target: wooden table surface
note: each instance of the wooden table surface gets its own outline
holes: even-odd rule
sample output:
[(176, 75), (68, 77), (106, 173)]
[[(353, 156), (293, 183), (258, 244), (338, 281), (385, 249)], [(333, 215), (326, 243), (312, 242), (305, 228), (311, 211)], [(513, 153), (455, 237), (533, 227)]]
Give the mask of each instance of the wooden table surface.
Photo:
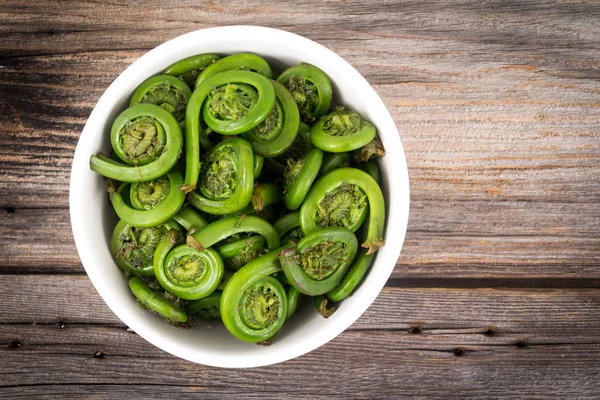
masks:
[[(568, 1), (440, 1), (208, 1), (42, 1), (0, 0), (0, 397), (173, 398), (191, 396), (210, 398), (340, 398), (455, 397), (598, 398), (600, 394), (600, 4)], [(328, 344), (298, 359), (264, 369), (226, 370), (191, 364), (164, 353), (131, 332), (105, 305), (86, 276), (73, 244), (68, 211), (68, 186), (72, 155), (84, 123), (104, 90), (120, 72), (149, 49), (180, 34), (205, 27), (247, 23), (281, 28), (309, 37), (343, 56), (365, 76), (386, 103), (400, 131), (410, 169), (412, 206), (407, 237), (395, 271), (377, 300), (353, 326)]]

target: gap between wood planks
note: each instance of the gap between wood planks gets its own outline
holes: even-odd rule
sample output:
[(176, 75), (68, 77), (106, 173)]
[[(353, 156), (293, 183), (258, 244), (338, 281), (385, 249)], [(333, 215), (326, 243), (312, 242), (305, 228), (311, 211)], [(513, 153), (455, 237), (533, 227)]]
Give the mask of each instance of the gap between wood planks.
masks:
[[(410, 288), (469, 289), (550, 289), (600, 289), (600, 279), (578, 278), (550, 278), (546, 277), (510, 278), (501, 277), (497, 278), (416, 278), (390, 277), (386, 283), (385, 287), (402, 288)], [(83, 266), (75, 266), (71, 269), (67, 269), (63, 266), (47, 266), (42, 267), (26, 266), (18, 266), (4, 267), (0, 266), (0, 275), (60, 276), (64, 275), (77, 276), (87, 276)]]

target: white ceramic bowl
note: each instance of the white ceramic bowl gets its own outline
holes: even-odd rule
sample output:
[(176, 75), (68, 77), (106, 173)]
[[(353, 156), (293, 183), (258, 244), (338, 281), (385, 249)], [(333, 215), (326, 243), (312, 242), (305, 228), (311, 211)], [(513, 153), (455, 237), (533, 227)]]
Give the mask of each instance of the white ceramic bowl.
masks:
[[(387, 281), (397, 261), (406, 231), (409, 211), (409, 181), (404, 153), (395, 124), (382, 101), (364, 78), (347, 62), (324, 46), (303, 37), (281, 30), (250, 26), (228, 26), (200, 30), (177, 37), (148, 52), (130, 66), (115, 80), (101, 97), (85, 125), (74, 155), (70, 187), (70, 216), (77, 249), (88, 276), (106, 303), (121, 320), (147, 341), (174, 355), (193, 362), (213, 366), (236, 368), (270, 365), (297, 357), (315, 349), (333, 339), (357, 320), (375, 299)], [(90, 156), (100, 151), (107, 153), (110, 149), (109, 131), (114, 119), (127, 105), (131, 94), (140, 83), (176, 61), (193, 55), (207, 52), (226, 54), (241, 52), (252, 52), (264, 57), (277, 72), (303, 61), (318, 66), (330, 77), (334, 92), (334, 104), (342, 104), (351, 108), (376, 125), (387, 152), (380, 162), (382, 186), (386, 200), (387, 218), (384, 247), (380, 249), (367, 277), (355, 294), (344, 300), (338, 311), (327, 320), (318, 315), (312, 307), (306, 307), (286, 323), (271, 346), (267, 347), (241, 342), (234, 337), (219, 323), (200, 323), (194, 329), (178, 329), (166, 323), (158, 317), (140, 308), (130, 292), (122, 271), (115, 264), (110, 253), (109, 244), (116, 217), (107, 199), (102, 177), (88, 169)]]

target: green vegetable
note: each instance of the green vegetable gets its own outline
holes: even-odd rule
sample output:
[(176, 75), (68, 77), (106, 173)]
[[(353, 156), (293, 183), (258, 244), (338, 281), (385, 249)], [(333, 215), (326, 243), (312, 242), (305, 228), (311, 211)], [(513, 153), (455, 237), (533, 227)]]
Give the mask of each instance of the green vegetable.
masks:
[(159, 226), (148, 228), (138, 228), (131, 225), (122, 220), (120, 220), (115, 227), (111, 241), (111, 253), (117, 264), (121, 268), (125, 271), (135, 275), (146, 276), (154, 276), (154, 272), (153, 261), (156, 248), (160, 242), (167, 234), (169, 230), (175, 230), (179, 231), (180, 227), (177, 223), (171, 220)]
[(346, 275), (340, 283), (326, 294), (327, 298), (334, 302), (338, 302), (350, 295), (361, 282), (372, 263), (375, 254), (367, 254), (368, 249), (361, 249), (355, 259), (351, 267)]
[(283, 85), (276, 81), (271, 81), (275, 90), (276, 99), (275, 106), (265, 120), (260, 124), (251, 130), (244, 133), (244, 137), (251, 142), (254, 153), (264, 157), (272, 158), (284, 153), (292, 146), (297, 134), (300, 120), (298, 108), (292, 96), (289, 92)]
[(160, 177), (167, 173), (176, 163), (182, 149), (182, 135), (181, 130), (175, 118), (161, 107), (150, 104), (140, 104), (127, 109), (118, 116), (111, 129), (111, 140), (114, 152), (125, 164), (109, 159), (103, 155), (91, 156), (90, 161), (90, 168), (103, 176), (123, 182), (140, 182), (152, 180)]
[(272, 79), (272, 72), (268, 63), (263, 59), (255, 54), (247, 53), (239, 53), (225, 57), (213, 63), (202, 71), (195, 82), (195, 87), (198, 87), (212, 76), (227, 71), (242, 70), (255, 72), (267, 78)]
[(351, 264), (357, 251), (358, 243), (354, 234), (345, 228), (332, 227), (317, 230), (308, 234), (300, 240), (295, 248), (286, 249), (280, 253), (279, 258), (284, 272), (290, 283), (302, 293), (313, 296), (326, 293), (338, 285), (343, 278)]
[(139, 304), (177, 327), (192, 327), (195, 318), (222, 322), (237, 339), (269, 346), (286, 320), (296, 312), (301, 296), (310, 295), (317, 311), (326, 318), (333, 314), (343, 300), (354, 292), (368, 272), (376, 251), (383, 243), (385, 204), (379, 184), (380, 175), (376, 159), (386, 154), (373, 124), (341, 106), (331, 109), (332, 86), (326, 74), (314, 65), (302, 64), (286, 69), (275, 82), (270, 65), (257, 54), (243, 53), (222, 57), (208, 52), (180, 60), (138, 86), (130, 99), (130, 106), (118, 115), (109, 132), (113, 153), (92, 155), (89, 168), (104, 176), (111, 204), (120, 219), (113, 231), (110, 246), (112, 256), (129, 281), (129, 285)]
[[(173, 168), (166, 176), (167, 180), (159, 178), (154, 181), (144, 182), (138, 185), (134, 184), (130, 191), (130, 200), (135, 208), (130, 207), (122, 196), (130, 183), (123, 183), (116, 191), (110, 180), (107, 187), (112, 204), (115, 211), (121, 220), (133, 226), (143, 228), (151, 227), (159, 225), (171, 219), (181, 208), (185, 200), (185, 193), (179, 190), (183, 180), (182, 174), (177, 170)], [(148, 191), (152, 191), (152, 187), (162, 187), (163, 195), (156, 199), (152, 196), (148, 196)]]
[(221, 58), (215, 54), (208, 53), (193, 56), (183, 59), (171, 65), (165, 69), (164, 74), (176, 76), (178, 79), (184, 82), (191, 88), (193, 88), (198, 75), (207, 67)]
[(281, 243), (286, 243), (290, 241), (296, 242), (305, 236), (300, 226), (300, 221), (299, 212), (295, 211), (285, 215), (278, 219), (273, 225), (281, 238)]
[(296, 210), (301, 205), (310, 189), (313, 182), (316, 178), (320, 169), (323, 157), (322, 151), (318, 149), (312, 149), (306, 156), (296, 160), (289, 160), (286, 168), (284, 172), (284, 198), (287, 208), (291, 210)]
[(130, 101), (130, 106), (146, 103), (159, 106), (172, 114), (176, 118), (179, 123), (184, 121), (186, 107), (191, 95), (191, 90), (186, 84), (175, 77), (170, 75), (158, 75), (150, 78), (140, 84), (133, 94)]
[(188, 199), (191, 204), (202, 211), (218, 215), (230, 214), (239, 211), (249, 204), (252, 196), (254, 181), (254, 175), (253, 154), (249, 143), (241, 138), (232, 138), (221, 142), (210, 151), (202, 169), (200, 183), (197, 191), (191, 192)]
[[(251, 110), (261, 111), (255, 107), (259, 99), (259, 93), (250, 85), (239, 83), (230, 83), (214, 89), (213, 89), (204, 103), (202, 107), (203, 120), (211, 130), (224, 135), (235, 135), (243, 132), (246, 126), (251, 128), (256, 124), (261, 123), (269, 114), (267, 113), (265, 117), (260, 116), (260, 122), (256, 120), (243, 119)], [(256, 84), (258, 89), (261, 90), (261, 96), (264, 96), (265, 90), (265, 86), (257, 86), (261, 84), (266, 85), (266, 80), (262, 81), (259, 79)], [(241, 123), (244, 127), (240, 128)]]
[(256, 211), (262, 211), (265, 207), (270, 205), (279, 203), (281, 200), (281, 190), (278, 184), (272, 183), (256, 183), (254, 187), (251, 199), (251, 203), (253, 207)]
[(354, 112), (348, 111), (339, 106), (336, 110), (321, 118), (311, 129), (311, 139), (314, 146), (324, 151), (335, 153), (347, 152), (358, 149), (366, 145), (374, 139), (376, 135), (376, 128), (371, 122), (363, 120), (359, 115)]
[(190, 302), (186, 308), (187, 314), (197, 316), (204, 320), (221, 320), (220, 309), (220, 303), (222, 292), (220, 291), (216, 291), (204, 298), (196, 300)]
[(259, 342), (269, 339), (279, 331), (288, 316), (288, 304), (286, 292), (281, 283), (271, 275), (282, 270), (278, 260), (278, 253), (283, 249), (278, 249), (248, 263), (234, 274), (225, 287), (222, 294), (220, 306), (222, 320), (227, 329), (238, 339), (248, 342)]
[(379, 247), (383, 246), (383, 233), (385, 221), (385, 205), (382, 192), (374, 179), (366, 173), (356, 168), (342, 168), (330, 172), (320, 178), (311, 188), (300, 210), (300, 222), (305, 235), (322, 227), (335, 226), (344, 226), (353, 231), (358, 229), (365, 217), (366, 208), (363, 201), (357, 201), (354, 195), (358, 189), (362, 191), (368, 202), (369, 208), (369, 226), (366, 239), (361, 246), (368, 249), (367, 254), (373, 254)]
[(323, 175), (335, 169), (346, 167), (350, 166), (350, 155), (346, 152), (342, 152), (340, 153), (324, 153), (323, 160), (319, 173), (319, 175)]
[(188, 231), (194, 231), (204, 227), (209, 223), (197, 212), (189, 204), (185, 204), (173, 217), (172, 219), (176, 221)]
[(379, 184), (380, 180), (380, 174), (378, 166), (376, 162), (371, 160), (365, 163), (360, 163), (359, 168), (368, 174)]
[(286, 294), (288, 303), (287, 306), (287, 311), (286, 320), (291, 318), (291, 316), (295, 313), (299, 299), (301, 296), (301, 292), (293, 286), (289, 286)]
[(260, 175), (262, 171), (264, 163), (264, 158), (258, 155), (254, 154), (253, 164), (254, 166), (253, 173), (254, 171), (254, 178), (257, 179)]
[(277, 81), (283, 84), (291, 93), (297, 103), (302, 121), (312, 123), (325, 114), (329, 109), (332, 97), (332, 89), (330, 81), (326, 74), (317, 67), (307, 64), (303, 64), (286, 69), (278, 78)]
[(184, 300), (194, 300), (206, 297), (216, 290), (223, 276), (224, 270), (223, 261), (215, 249), (197, 250), (185, 244), (173, 248), (177, 242), (173, 235), (168, 235), (158, 244), (154, 258), (154, 270), (156, 278), (162, 287), (168, 292)]
[[(201, 115), (210, 114), (210, 121), (205, 121), (213, 129), (220, 133), (229, 135), (241, 133), (255, 127), (267, 118), (275, 103), (275, 93), (272, 85), (268, 79), (256, 73), (244, 71), (229, 71), (217, 74), (207, 79), (194, 90), (187, 107), (185, 125), (186, 143), (185, 147), (186, 155), (186, 170), (184, 190), (189, 193), (196, 188), (200, 167), (200, 132), (204, 130), (200, 125), (201, 109), (207, 98), (214, 90), (224, 85), (241, 83), (251, 85), (257, 89), (258, 97), (255, 103), (247, 112), (233, 120), (221, 120), (209, 112)], [(237, 97), (237, 89), (230, 100), (235, 106)]]
[(192, 233), (188, 233), (186, 241), (191, 246), (197, 249), (202, 250), (208, 248), (221, 241), (233, 235), (241, 233), (255, 233), (264, 237), (270, 250), (277, 248), (280, 244), (280, 239), (274, 227), (264, 219), (256, 216), (245, 216), (240, 217), (227, 217), (216, 221)]
[(285, 168), (289, 160), (298, 159), (308, 154), (309, 151), (314, 148), (310, 139), (310, 135), (311, 127), (307, 124), (300, 121), (297, 134), (295, 139), (288, 151), (282, 155), (272, 159), (268, 158), (266, 159), (267, 167), (278, 175), (283, 175)]
[(325, 318), (329, 318), (332, 314), (336, 312), (339, 306), (329, 304), (329, 301), (325, 295), (320, 295), (314, 298), (314, 303), (315, 307), (318, 312)]
[(169, 322), (176, 324), (184, 324), (188, 322), (188, 317), (184, 310), (173, 304), (158, 293), (152, 290), (145, 284), (143, 280), (136, 276), (129, 278), (129, 285), (130, 289), (141, 305), (151, 311), (156, 313)]
[(228, 268), (235, 270), (239, 270), (244, 265), (258, 257), (266, 247), (266, 242), (263, 236), (251, 236), (246, 238), (242, 238), (228, 243), (223, 244), (217, 247), (217, 250)]
[(353, 157), (356, 162), (367, 162), (375, 158), (382, 158), (385, 154), (385, 150), (381, 141), (379, 137), (375, 137), (375, 138), (365, 145), (359, 149), (353, 152)]

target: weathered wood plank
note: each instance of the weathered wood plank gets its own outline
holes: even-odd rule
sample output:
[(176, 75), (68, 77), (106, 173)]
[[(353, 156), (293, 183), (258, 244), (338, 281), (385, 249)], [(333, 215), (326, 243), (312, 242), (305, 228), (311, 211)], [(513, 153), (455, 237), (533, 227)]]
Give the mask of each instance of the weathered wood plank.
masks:
[[(431, 341), (442, 340), (437, 336), (447, 331), (471, 336), (471, 343), (505, 345), (520, 340), (531, 342), (573, 343), (577, 342), (596, 343), (600, 335), (600, 291), (595, 289), (463, 289), (386, 287), (368, 310), (350, 329), (355, 330), (389, 330), (408, 331), (417, 325)], [(67, 326), (90, 325), (107, 325), (125, 327), (102, 301), (87, 277), (74, 275), (0, 275), (0, 286), (4, 289), (0, 295), (0, 325), (25, 326), (29, 324), (49, 325), (49, 331), (59, 331), (61, 323)], [(30, 296), (23, 296), (23, 288), (27, 288)]]
[[(408, 81), (379, 84), (376, 88), (388, 106), (399, 127), (406, 150), (411, 178), (412, 197), (416, 199), (438, 198), (447, 201), (556, 201), (580, 204), (599, 203), (597, 170), (600, 157), (597, 122), (600, 117), (598, 99), (600, 84), (558, 79), (527, 70), (505, 68), (505, 64), (497, 63), (494, 72), (482, 72), (483, 68), (460, 74), (455, 83), (439, 84), (434, 76), (431, 82)], [(0, 144), (6, 150), (0, 159), (0, 175), (4, 178), (0, 184), (0, 207), (66, 207), (70, 162), (79, 133), (92, 107), (112, 78), (134, 58), (124, 54), (125, 63), (96, 62), (97, 54), (71, 56), (50, 56), (49, 67), (47, 57), (28, 57), (26, 61), (8, 59), (0, 73), (1, 112), (12, 117), (1, 128)], [(102, 78), (76, 70), (86, 60), (101, 71), (115, 67)], [(15, 90), (11, 82), (23, 80), (37, 95), (28, 97), (29, 90)], [(386, 66), (367, 66), (361, 70), (368, 78)], [(52, 72), (62, 62), (66, 71), (72, 72)], [(33, 70), (22, 72), (21, 67), (34, 63)], [(48, 81), (58, 82), (48, 87)]]
[[(82, 273), (68, 223), (68, 188), (70, 161), (82, 126), (98, 98), (118, 73), (151, 47), (182, 33), (214, 25), (257, 24), (287, 29), (321, 42), (348, 60), (375, 86), (397, 123), (407, 153), (412, 193), (411, 221), (405, 247), (393, 276), (396, 287), (387, 287), (361, 319), (337, 339), (309, 355), (278, 366), (253, 370), (227, 371), (193, 365), (171, 357), (129, 332), (104, 304), (84, 275), (0, 275), (0, 397), (167, 398), (200, 395), (219, 398), (338, 397), (342, 398), (457, 397), (597, 398), (600, 391), (600, 292), (596, 290), (473, 289), (486, 284), (554, 285), (586, 279), (587, 288), (599, 285), (600, 167), (600, 45), (600, 4), (570, 1), (548, 2), (411, 1), (377, 2), (314, 0), (299, 2), (216, 1), (138, 2), (121, 1), (31, 2), (4, 0), (0, 10), (0, 273)], [(424, 283), (466, 285), (461, 289), (426, 289), (415, 287)], [(100, 350), (104, 358), (92, 357)]]
[[(491, 211), (487, 202), (460, 202), (460, 211), (452, 212), (446, 203), (438, 200), (413, 201), (409, 229), (401, 256), (392, 277), (400, 279), (433, 278), (600, 278), (599, 262), (600, 258), (600, 214), (589, 208), (563, 203), (539, 203), (533, 208), (529, 202), (508, 202), (494, 203), (495, 207)], [(0, 272), (53, 273), (76, 273), (82, 271), (73, 240), (67, 209), (18, 209), (11, 213), (0, 210), (0, 253), (3, 257)], [(484, 214), (486, 219), (484, 224), (481, 219)]]
[[(19, 394), (25, 395), (90, 393), (102, 399), (118, 393), (135, 398), (190, 394), (197, 390), (209, 397), (279, 397), (283, 394), (300, 398), (327, 396), (366, 398), (415, 395), (436, 397), (461, 396), (496, 398), (512, 393), (529, 398), (593, 397), (600, 389), (600, 331), (597, 322), (600, 316), (600, 292), (596, 290), (507, 290), (385, 289), (365, 315), (346, 332), (328, 344), (304, 357), (277, 366), (248, 370), (224, 370), (194, 365), (174, 358), (150, 345), (116, 321), (101, 302), (91, 301), (77, 308), (77, 301), (96, 297), (86, 278), (72, 276), (0, 276), (2, 287), (9, 288), (9, 295), (0, 294), (0, 304), (7, 305), (0, 314), (0, 350), (3, 361), (0, 365), (0, 394), (9, 397)], [(55, 298), (56, 302), (33, 301), (34, 307), (16, 290), (26, 286), (33, 294), (40, 291)], [(56, 324), (55, 314), (60, 308), (65, 325)], [(68, 284), (70, 294), (60, 290), (61, 286)], [(101, 321), (110, 325), (99, 326), (93, 324)], [(293, 374), (295, 379), (280, 379)], [(10, 303), (12, 289), (15, 301)], [(331, 368), (332, 359), (337, 368)]]
[(68, 211), (64, 209), (38, 210), (11, 210), (11, 213), (0, 209), (0, 255), (2, 259), (0, 263), (0, 273), (5, 272), (12, 266), (21, 267), (32, 267), (25, 272), (45, 271), (62, 272), (72, 272), (80, 269), (81, 263), (78, 256), (73, 239)]
[[(354, 64), (380, 92), (398, 125), (407, 151), (414, 199), (437, 197), (450, 201), (462, 199), (482, 201), (557, 201), (577, 203), (599, 203), (597, 174), (600, 152), (598, 145), (600, 50), (597, 45), (599, 6), (565, 3), (552, 6), (514, 2), (481, 6), (479, 2), (418, 3), (367, 5), (361, 2), (304, 2), (291, 8), (287, 2), (272, 2), (268, 7), (251, 1), (237, 2), (235, 6), (213, 2), (201, 5), (185, 1), (168, 8), (150, 8), (131, 2), (89, 2), (61, 3), (58, 11), (55, 3), (37, 2), (24, 8), (20, 1), (8, 1), (0, 9), (2, 36), (0, 40), (0, 112), (11, 117), (3, 126), (0, 144), (8, 151), (0, 161), (0, 206), (19, 207), (65, 206), (70, 159), (79, 132), (96, 100), (114, 77), (147, 49), (182, 32), (216, 24), (249, 23), (269, 25), (291, 30), (324, 43)], [(159, 28), (148, 27), (148, 21), (161, 21)]]
[[(246, 370), (229, 370), (210, 368), (184, 362), (155, 349), (136, 336), (120, 329), (89, 328), (67, 330), (58, 337), (40, 339), (40, 344), (26, 345), (18, 349), (1, 349), (3, 361), (1, 368), (3, 378), (0, 395), (10, 398), (17, 395), (92, 395), (98, 398), (114, 398), (117, 394), (131, 398), (172, 398), (178, 395), (200, 395), (211, 398), (313, 398), (317, 397), (352, 398), (393, 398), (413, 396), (441, 398), (456, 397), (473, 397), (491, 399), (509, 395), (535, 399), (562, 398), (594, 398), (600, 389), (597, 377), (599, 372), (598, 354), (599, 344), (553, 344), (520, 348), (513, 346), (471, 346), (467, 348), (430, 349), (396, 343), (397, 335), (391, 332), (348, 332), (307, 356), (276, 366)], [(103, 358), (93, 358), (100, 350), (96, 340), (101, 340)], [(17, 364), (19, 373), (15, 374), (13, 369)], [(31, 330), (44, 330), (42, 326)]]

